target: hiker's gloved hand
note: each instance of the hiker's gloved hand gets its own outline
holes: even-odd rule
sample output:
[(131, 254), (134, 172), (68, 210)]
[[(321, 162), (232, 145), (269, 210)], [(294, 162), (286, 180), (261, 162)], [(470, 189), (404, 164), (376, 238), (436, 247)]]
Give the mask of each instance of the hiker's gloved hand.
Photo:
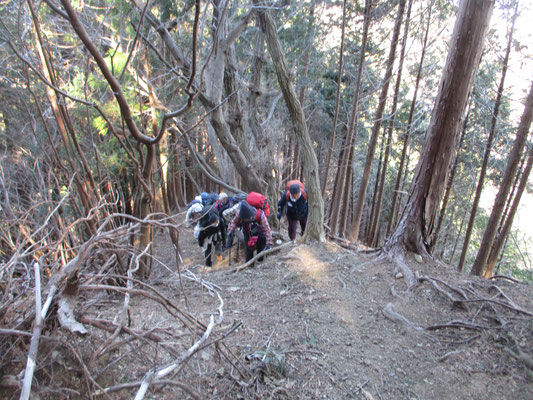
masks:
[(277, 219), (280, 220), (281, 220), (282, 216), (282, 212), (279, 212), (277, 215)]
[(271, 248), (270, 245), (267, 244), (264, 249), (266, 251), (270, 249)]

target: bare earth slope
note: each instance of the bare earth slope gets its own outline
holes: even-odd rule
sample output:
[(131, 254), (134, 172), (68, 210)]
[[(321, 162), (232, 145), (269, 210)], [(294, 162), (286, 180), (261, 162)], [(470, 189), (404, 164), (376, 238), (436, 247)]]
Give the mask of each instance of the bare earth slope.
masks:
[[(220, 342), (222, 353), (213, 345), (197, 353), (189, 364), (191, 370), (186, 375), (187, 384), (204, 398), (221, 399), (251, 398), (300, 399), (533, 399), (533, 375), (526, 365), (533, 350), (533, 292), (531, 286), (500, 279), (490, 281), (471, 278), (454, 272), (451, 268), (410, 261), (409, 266), (420, 277), (420, 283), (411, 293), (406, 293), (403, 281), (387, 260), (346, 250), (333, 243), (291, 244), (252, 267), (236, 273), (227, 272), (238, 264), (228, 266), (226, 257), (211, 269), (201, 266), (203, 258), (190, 233), (184, 232), (180, 241), (185, 263), (196, 278), (210, 283), (223, 299), (224, 318), (219, 329), (232, 332)], [(178, 302), (183, 302), (182, 287), (192, 310), (203, 320), (214, 314), (218, 303), (209, 292), (190, 289), (185, 278), (180, 286), (175, 269), (174, 250), (162, 232), (157, 237), (156, 255), (168, 268), (154, 267), (151, 280), (158, 289)], [(173, 399), (184, 394), (173, 385), (152, 393), (155, 398)]]

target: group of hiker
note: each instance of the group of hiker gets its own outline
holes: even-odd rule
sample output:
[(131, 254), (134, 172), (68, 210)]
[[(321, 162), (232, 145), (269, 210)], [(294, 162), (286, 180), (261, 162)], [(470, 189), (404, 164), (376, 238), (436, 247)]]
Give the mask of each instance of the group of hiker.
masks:
[[(194, 224), (194, 235), (203, 251), (205, 259), (205, 265), (209, 267), (213, 265), (213, 252), (218, 259), (222, 259), (222, 252), (226, 249), (231, 249), (235, 242), (243, 244), (246, 262), (252, 259), (254, 255), (268, 249), (273, 245), (272, 232), (268, 220), (270, 213), (270, 206), (267, 199), (261, 194), (256, 192), (242, 193), (230, 197), (225, 192), (217, 193), (203, 192), (189, 203), (185, 221), (186, 226), (190, 227)], [(294, 180), (288, 182), (278, 204), (277, 217), (280, 221), (285, 211), (288, 223), (288, 234), (291, 241), (296, 239), (298, 223), (300, 225), (302, 236), (306, 227), (308, 212), (307, 194), (304, 186), (300, 181)]]

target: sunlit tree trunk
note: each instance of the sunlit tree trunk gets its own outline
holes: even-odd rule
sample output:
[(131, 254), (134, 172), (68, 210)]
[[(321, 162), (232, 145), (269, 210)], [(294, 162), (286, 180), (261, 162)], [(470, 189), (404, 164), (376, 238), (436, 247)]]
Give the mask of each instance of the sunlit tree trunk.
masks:
[(363, 213), (367, 190), (369, 182), (371, 169), (375, 151), (378, 135), (380, 129), (390, 82), (392, 75), (392, 70), (395, 58), (401, 23), (405, 7), (405, 0), (400, 0), (394, 27), (390, 49), (386, 66), (386, 71), (383, 79), (382, 88), (378, 102), (378, 106), (374, 118), (374, 123), (370, 139), (368, 146), (364, 169), (358, 193), (357, 201), (348, 238), (352, 241), (358, 240), (359, 235), (359, 230)]
[(528, 159), (520, 180), (516, 195), (515, 195), (510, 209), (508, 215), (502, 228), (495, 239), (488, 258), (487, 265), (483, 273), (483, 277), (487, 278), (491, 277), (496, 261), (501, 250), (502, 249), (511, 229), (514, 218), (522, 196), (527, 186), (533, 163), (533, 146), (529, 151)]
[(518, 129), (515, 141), (512, 149), (508, 157), (508, 161), (506, 169), (502, 178), (502, 182), (496, 197), (481, 243), (480, 247), (470, 273), (472, 275), (481, 276), (485, 270), (489, 252), (495, 238), (497, 225), (501, 217), (506, 199), (509, 193), (512, 183), (513, 178), (516, 173), (527, 138), (533, 117), (533, 82), (532, 82)]
[(407, 11), (401, 50), (400, 53), (399, 63), (392, 104), (391, 117), (387, 130), (387, 140), (385, 146), (385, 152), (376, 200), (374, 205), (375, 209), (373, 219), (370, 223), (371, 228), (368, 237), (368, 243), (375, 248), (379, 243), (380, 220), (385, 184), (389, 158), (392, 142), (392, 137), (395, 121), (401, 81), (402, 77), (402, 73), (410, 21), (411, 11), (413, 0), (409, 0)]
[(330, 226), (333, 235), (344, 231), (345, 222), (348, 217), (348, 203), (351, 193), (352, 186), (351, 182), (354, 146), (357, 129), (356, 117), (357, 118), (362, 75), (364, 65), (368, 35), (370, 23), (371, 0), (365, 0), (365, 9), (358, 67), (354, 91), (353, 102), (348, 125), (348, 129), (345, 143), (347, 144), (343, 149), (342, 158), (337, 171), (330, 209)]

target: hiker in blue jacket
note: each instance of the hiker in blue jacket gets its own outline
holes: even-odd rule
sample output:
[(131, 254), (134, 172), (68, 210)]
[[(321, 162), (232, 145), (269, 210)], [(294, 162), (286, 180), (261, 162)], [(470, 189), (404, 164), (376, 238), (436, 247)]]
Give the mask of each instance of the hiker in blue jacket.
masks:
[(288, 233), (290, 240), (295, 240), (297, 231), (297, 225), (299, 221), (301, 229), (301, 234), (302, 236), (306, 228), (308, 213), (308, 206), (307, 195), (301, 184), (297, 183), (291, 183), (278, 203), (278, 212), (277, 217), (279, 221), (283, 215), (283, 211), (286, 205), (286, 214), (288, 222)]

